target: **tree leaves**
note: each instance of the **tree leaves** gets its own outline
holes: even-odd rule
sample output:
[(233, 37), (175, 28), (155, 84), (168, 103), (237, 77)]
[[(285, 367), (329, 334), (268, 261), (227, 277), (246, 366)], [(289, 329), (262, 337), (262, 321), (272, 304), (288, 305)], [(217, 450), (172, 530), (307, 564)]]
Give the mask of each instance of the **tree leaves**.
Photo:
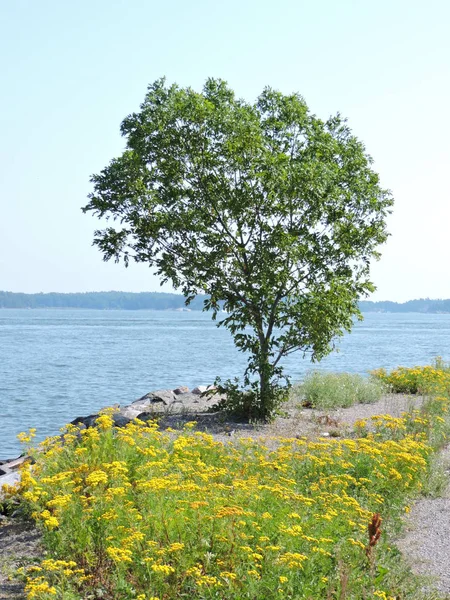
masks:
[[(353, 316), (358, 316), (357, 299), (374, 289), (369, 279), (370, 259), (378, 256), (377, 247), (387, 239), (385, 221), (393, 202), (389, 192), (379, 187), (379, 177), (371, 168), (372, 161), (361, 142), (353, 136), (344, 119), (337, 115), (324, 122), (310, 114), (303, 98), (297, 94), (286, 96), (267, 87), (253, 105), (237, 98), (221, 79), (207, 79), (202, 93), (165, 84), (163, 78), (150, 85), (140, 111), (127, 117), (120, 128), (127, 141), (127, 150), (92, 179), (95, 188), (83, 210), (114, 221), (116, 226), (96, 232), (94, 241), (106, 259), (146, 262), (155, 267), (161, 277), (183, 291), (188, 302), (202, 291), (210, 296), (204, 307), (217, 317), (221, 300), (229, 314), (220, 323), (231, 331), (238, 349), (250, 353), (248, 372), (259, 376), (261, 390), (271, 388), (268, 383), (279, 371), (278, 363), (284, 355), (299, 350), (317, 360), (330, 351), (333, 339), (351, 326)], [(262, 397), (261, 405), (271, 404)]]

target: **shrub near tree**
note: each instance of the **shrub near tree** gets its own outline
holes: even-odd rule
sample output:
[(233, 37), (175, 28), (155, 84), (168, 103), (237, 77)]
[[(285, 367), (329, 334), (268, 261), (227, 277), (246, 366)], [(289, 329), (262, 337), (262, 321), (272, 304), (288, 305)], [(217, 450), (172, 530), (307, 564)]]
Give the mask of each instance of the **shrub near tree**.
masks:
[(352, 326), (354, 316), (360, 317), (356, 301), (375, 289), (369, 279), (369, 260), (378, 257), (377, 247), (387, 239), (385, 221), (393, 202), (390, 193), (380, 187), (378, 175), (371, 168), (372, 160), (338, 114), (324, 122), (312, 114), (299, 94), (285, 95), (266, 87), (253, 105), (237, 97), (223, 80), (208, 79), (201, 93), (175, 85), (167, 86), (163, 78), (150, 85), (140, 111), (125, 118), (120, 129), (127, 142), (126, 150), (91, 180), (95, 188), (83, 210), (110, 220), (105, 229), (96, 231), (94, 241), (106, 260), (147, 262), (163, 280), (182, 290), (187, 304), (201, 292), (207, 295), (204, 306), (216, 320), (222, 305), (228, 314), (217, 323), (228, 328), (238, 349), (249, 355), (242, 388), (228, 382), (225, 386), (235, 395), (241, 392), (248, 418), (269, 420), (286, 390), (281, 362), (286, 355), (299, 351), (317, 361), (331, 351), (334, 339)]

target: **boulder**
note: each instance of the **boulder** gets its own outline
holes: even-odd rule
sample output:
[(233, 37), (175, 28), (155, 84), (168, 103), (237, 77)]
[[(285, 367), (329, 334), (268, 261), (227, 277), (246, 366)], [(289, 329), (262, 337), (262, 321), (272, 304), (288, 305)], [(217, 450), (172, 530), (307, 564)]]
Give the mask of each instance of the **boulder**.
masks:
[(2, 497), (2, 486), (5, 485), (14, 486), (19, 480), (20, 482), (21, 474), (19, 468), (25, 461), (30, 461), (30, 457), (24, 456), (20, 456), (20, 457), (3, 461), (0, 470), (0, 501)]
[[(96, 426), (96, 419), (101, 415), (97, 414), (93, 414), (86, 417), (79, 417), (75, 419), (71, 422), (72, 425), (76, 425), (82, 429)], [(123, 409), (118, 413), (114, 413), (111, 415), (114, 423), (114, 426), (119, 427), (123, 427), (127, 425), (133, 417), (128, 417), (122, 413)]]
[(201, 385), (194, 388), (191, 393), (193, 394), (200, 395), (207, 391), (209, 387)]
[(99, 416), (99, 414), (91, 414), (93, 415), (89, 415), (86, 417), (78, 417), (72, 421), (71, 422), (70, 424), (77, 426), (83, 426), (87, 428), (95, 426), (95, 421)]
[(216, 394), (212, 396), (203, 396), (190, 392), (178, 396), (181, 402), (177, 411), (188, 412), (201, 412), (206, 411), (220, 400), (220, 396)]
[[(149, 392), (129, 405), (124, 406), (112, 415), (115, 427), (124, 427), (131, 421), (136, 418), (147, 420), (154, 418), (155, 414), (160, 415), (191, 413), (197, 414), (205, 412), (225, 397), (217, 392), (215, 386), (207, 386), (201, 385), (191, 391), (185, 386), (180, 386), (173, 390), (166, 389)], [(78, 417), (70, 423), (82, 429), (95, 426), (99, 413), (83, 417)], [(1, 471), (8, 471), (0, 460)], [(113, 407), (119, 409), (119, 404)], [(64, 436), (61, 436), (62, 442)]]
[(190, 391), (189, 387), (185, 386), (181, 386), (173, 390), (173, 393), (176, 395), (187, 393), (191, 392)]
[(114, 422), (114, 426), (119, 427), (125, 427), (130, 421), (130, 419), (124, 415), (119, 412), (120, 413), (114, 413), (112, 416)]
[[(130, 408), (131, 408), (137, 411), (141, 411), (142, 412), (147, 411), (154, 406), (153, 404), (150, 400), (146, 400), (140, 401), (141, 400), (133, 402), (131, 405), (123, 406), (120, 411), (122, 413), (125, 409)], [(166, 405), (161, 405), (164, 406)]]
[(154, 403), (162, 403), (166, 405), (171, 403), (176, 397), (175, 393), (171, 390), (156, 390), (158, 391), (148, 393), (134, 402), (133, 404), (139, 402), (148, 401), (150, 405)]
[(199, 394), (192, 392), (182, 394), (177, 397), (178, 401), (184, 406), (188, 406), (192, 404), (197, 404), (202, 403), (203, 400)]
[(6, 461), (3, 463), (2, 468), (3, 469), (7, 471), (14, 471), (18, 469), (25, 461), (31, 461), (30, 457), (23, 455), (20, 456), (14, 459), (10, 459)]
[(5, 485), (14, 486), (20, 479), (21, 475), (19, 471), (14, 471), (0, 476), (0, 499), (2, 496), (2, 486)]
[(119, 416), (124, 419), (126, 419), (128, 423), (129, 422), (136, 418), (137, 418), (142, 414), (146, 412), (147, 411), (140, 409), (142, 408), (136, 408), (135, 409), (133, 405), (129, 405), (131, 406), (123, 407), (120, 411)]

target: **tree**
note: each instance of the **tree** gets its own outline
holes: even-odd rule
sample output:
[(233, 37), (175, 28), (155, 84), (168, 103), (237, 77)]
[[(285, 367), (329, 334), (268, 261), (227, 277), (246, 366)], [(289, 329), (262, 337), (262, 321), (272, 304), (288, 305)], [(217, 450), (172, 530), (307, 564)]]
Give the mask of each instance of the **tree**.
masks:
[(351, 329), (354, 316), (360, 317), (356, 301), (375, 289), (369, 279), (369, 259), (378, 257), (377, 247), (387, 239), (385, 220), (393, 202), (389, 192), (379, 187), (379, 177), (371, 168), (371, 159), (339, 114), (324, 122), (312, 114), (299, 94), (285, 95), (266, 87), (254, 105), (237, 98), (224, 81), (208, 78), (201, 93), (167, 84), (163, 78), (149, 86), (141, 111), (126, 117), (120, 128), (127, 141), (126, 151), (90, 180), (95, 187), (84, 210), (116, 223), (96, 232), (94, 240), (106, 260), (146, 262), (184, 294), (187, 304), (201, 292), (207, 295), (203, 305), (216, 318), (222, 306), (228, 314), (218, 324), (229, 328), (238, 349), (250, 354), (244, 379), (251, 418), (270, 419), (283, 390), (281, 358), (298, 350), (317, 361), (331, 351), (334, 338)]

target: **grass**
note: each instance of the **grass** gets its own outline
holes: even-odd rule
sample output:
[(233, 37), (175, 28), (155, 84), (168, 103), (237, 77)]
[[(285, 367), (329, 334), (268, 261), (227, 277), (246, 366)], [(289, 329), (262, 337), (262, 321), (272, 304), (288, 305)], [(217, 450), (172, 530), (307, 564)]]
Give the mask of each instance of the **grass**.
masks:
[[(20, 488), (8, 490), (11, 495), (19, 494), (23, 504), (42, 530), (47, 556), (40, 563), (22, 570), (28, 599), (94, 600), (98, 598), (127, 600), (228, 599), (362, 600), (366, 599), (411, 600), (421, 598), (417, 580), (408, 572), (392, 542), (414, 497), (439, 485), (431, 479), (435, 453), (449, 436), (449, 397), (443, 380), (441, 394), (432, 396), (419, 411), (413, 410), (397, 418), (386, 415), (375, 416), (370, 429), (364, 421), (356, 425), (353, 439), (278, 439), (275, 450), (249, 438), (225, 444), (195, 430), (195, 423), (188, 424), (182, 432), (160, 431), (155, 423), (135, 421), (122, 429), (113, 428), (110, 414), (99, 416), (96, 428), (82, 430), (68, 425), (62, 446), (58, 437), (44, 441), (38, 450), (30, 450), (37, 463), (24, 466)], [(369, 538), (368, 525), (381, 515), (381, 536)], [(31, 443), (33, 432), (21, 435), (24, 443)]]
[(300, 402), (310, 407), (320, 409), (332, 409), (340, 407), (348, 407), (358, 403), (374, 403), (381, 399), (386, 390), (385, 384), (378, 378), (372, 377), (366, 378), (356, 374), (344, 373), (328, 373), (317, 371), (311, 371), (305, 378), (303, 382), (294, 386), (291, 391), (292, 396)]

